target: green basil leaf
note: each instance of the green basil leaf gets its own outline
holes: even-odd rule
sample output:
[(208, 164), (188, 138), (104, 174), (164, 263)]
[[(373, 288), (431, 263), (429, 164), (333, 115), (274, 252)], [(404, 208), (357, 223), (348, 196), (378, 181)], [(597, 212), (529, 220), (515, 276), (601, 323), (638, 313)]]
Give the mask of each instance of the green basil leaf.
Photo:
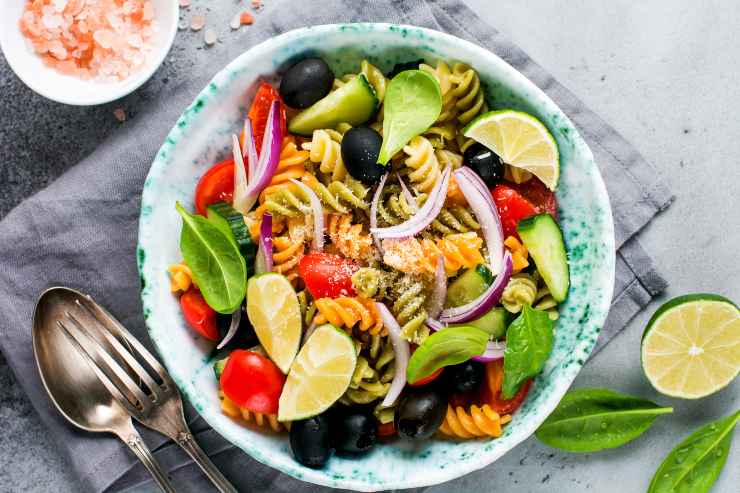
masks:
[(219, 228), (202, 216), (189, 214), (178, 202), (175, 207), (184, 220), (180, 240), (180, 248), (185, 261), (192, 272), (195, 281), (209, 306), (220, 313), (232, 313), (240, 306), (245, 296), (246, 288), (246, 264), (234, 241)]
[(553, 325), (546, 311), (535, 310), (525, 304), (521, 313), (509, 326), (507, 330), (507, 347), (504, 354), (504, 377), (502, 389), (502, 397), (509, 400), (517, 393), (522, 383), (539, 373), (542, 369), (552, 349), (553, 341)]
[(669, 407), (662, 407), (649, 401), (605, 389), (576, 389), (567, 393), (553, 412), (536, 431), (537, 438), (549, 446), (572, 452), (592, 452), (617, 447), (632, 441), (648, 429), (659, 415), (670, 413), (674, 410)]
[(387, 88), (384, 99), (383, 136), (381, 148), (379, 152), (378, 163), (385, 164), (414, 137), (424, 132), (437, 120), (442, 108), (442, 97), (439, 83), (436, 78), (432, 75), (420, 70), (408, 70), (400, 73), (391, 80)]
[(648, 489), (648, 493), (703, 493), (709, 490), (719, 475), (728, 457), (732, 439), (732, 433), (736, 424), (740, 419), (740, 410), (731, 415), (709, 423), (699, 428), (675, 447), (667, 456), (657, 470)]
[(482, 354), (486, 348), (489, 336), (483, 330), (470, 326), (456, 326), (443, 329), (427, 337), (411, 356), (407, 369), (407, 381), (413, 383), (433, 373), (440, 368), (464, 362), (474, 356)]

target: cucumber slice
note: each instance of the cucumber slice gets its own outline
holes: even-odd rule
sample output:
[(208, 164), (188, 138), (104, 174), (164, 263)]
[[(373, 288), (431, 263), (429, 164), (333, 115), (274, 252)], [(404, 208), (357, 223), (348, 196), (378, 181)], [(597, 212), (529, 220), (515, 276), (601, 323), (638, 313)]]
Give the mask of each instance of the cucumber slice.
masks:
[(562, 302), (566, 299), (569, 288), (569, 269), (566, 251), (562, 232), (553, 217), (546, 213), (534, 216), (521, 220), (517, 226), (517, 231), (554, 299), (558, 302)]
[(315, 129), (334, 128), (338, 123), (346, 122), (353, 126), (359, 125), (368, 121), (375, 112), (378, 106), (378, 99), (373, 88), (363, 74), (359, 74), (344, 85), (299, 113), (289, 122), (289, 132), (309, 137)]
[[(504, 337), (508, 326), (509, 318), (508, 312), (502, 307), (494, 307), (484, 315), (476, 319), (467, 322), (463, 325), (476, 327), (484, 331), (489, 334), (491, 339), (496, 340)], [(456, 324), (452, 324), (449, 326), (456, 326)]]
[(470, 302), (474, 300), (484, 292), (493, 282), (493, 275), (489, 268), (483, 264), (478, 264), (476, 267), (468, 269), (450, 284), (448, 288), (445, 304), (445, 308), (460, 306)]
[(256, 244), (252, 240), (251, 236), (245, 223), (243, 215), (237, 211), (229, 204), (225, 202), (217, 202), (207, 207), (207, 216), (208, 220), (222, 231), (228, 237), (234, 240), (238, 248), (245, 259), (247, 267), (248, 275), (252, 275), (257, 248)]

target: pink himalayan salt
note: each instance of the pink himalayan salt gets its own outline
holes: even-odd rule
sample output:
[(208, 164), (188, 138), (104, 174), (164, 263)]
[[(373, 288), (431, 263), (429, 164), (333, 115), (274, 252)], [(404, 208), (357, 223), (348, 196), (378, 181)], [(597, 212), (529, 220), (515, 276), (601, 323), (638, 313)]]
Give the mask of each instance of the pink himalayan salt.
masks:
[(152, 49), (153, 36), (156, 30), (152, 0), (28, 0), (19, 23), (20, 30), (29, 41), (36, 53), (40, 55), (44, 64), (62, 73), (84, 79), (96, 79), (106, 81), (122, 80), (143, 67)]
[(190, 6), (190, 0), (179, 0), (179, 6), (183, 8), (186, 8)]
[(194, 15), (191, 19), (191, 21), (190, 26), (193, 31), (198, 31), (202, 29), (205, 25), (205, 20), (206, 22), (205, 16), (201, 15)]
[(205, 29), (204, 35), (204, 39), (205, 43), (207, 46), (211, 46), (216, 43), (217, 39), (217, 34), (214, 29), (213, 29), (209, 27)]

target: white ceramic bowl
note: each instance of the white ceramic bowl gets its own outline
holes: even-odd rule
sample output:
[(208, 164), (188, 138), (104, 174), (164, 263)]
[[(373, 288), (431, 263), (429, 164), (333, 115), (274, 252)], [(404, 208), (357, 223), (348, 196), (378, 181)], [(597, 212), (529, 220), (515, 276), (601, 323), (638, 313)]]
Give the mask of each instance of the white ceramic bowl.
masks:
[[(218, 73), (184, 112), (159, 150), (143, 187), (137, 257), (142, 281), (142, 301), (150, 336), (175, 381), (188, 400), (215, 430), (259, 461), (302, 480), (340, 488), (368, 491), (426, 486), (454, 479), (491, 463), (532, 434), (560, 400), (590, 354), (606, 316), (613, 291), (615, 261), (613, 224), (607, 192), (589, 149), (569, 119), (543, 92), (499, 57), (481, 47), (443, 33), (417, 27), (382, 24), (351, 24), (310, 27), (289, 32), (251, 48)], [(185, 324), (178, 301), (169, 290), (168, 265), (180, 261), (179, 238), (181, 220), (174, 208), (176, 199), (193, 211), (193, 192), (199, 176), (218, 159), (228, 155), (231, 134), (239, 130), (260, 77), (272, 78), (293, 61), (307, 54), (322, 56), (337, 74), (359, 70), (360, 61), (366, 57), (386, 72), (396, 63), (424, 58), (432, 64), (439, 60), (467, 62), (478, 71), (492, 108), (515, 108), (535, 115), (548, 127), (559, 145), (562, 171), (557, 193), (560, 223), (563, 229), (571, 270), (571, 286), (566, 303), (562, 304), (552, 352), (525, 401), (499, 439), (456, 442), (436, 439), (413, 444), (394, 443), (375, 447), (371, 453), (359, 458), (333, 457), (323, 470), (306, 469), (292, 458), (286, 436), (256, 431), (220, 412), (216, 381), (208, 355), (213, 345), (196, 336)]]
[(154, 47), (145, 66), (124, 80), (116, 82), (97, 82), (92, 80), (86, 81), (60, 73), (44, 65), (40, 57), (35, 54), (30, 44), (21, 32), (18, 25), (26, 0), (1, 0), (0, 5), (0, 46), (8, 63), (15, 73), (26, 85), (39, 94), (49, 99), (66, 104), (84, 106), (96, 105), (112, 101), (127, 95), (139, 87), (150, 78), (161, 64), (172, 46), (177, 29), (179, 7), (177, 0), (152, 0), (158, 29), (154, 39)]

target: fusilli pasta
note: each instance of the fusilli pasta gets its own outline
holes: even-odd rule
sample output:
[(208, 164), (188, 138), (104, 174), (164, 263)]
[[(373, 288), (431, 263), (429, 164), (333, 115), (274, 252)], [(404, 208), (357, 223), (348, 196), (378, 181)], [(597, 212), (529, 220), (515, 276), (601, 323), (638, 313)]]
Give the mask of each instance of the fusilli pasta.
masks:
[(224, 395), (222, 391), (219, 391), (219, 397), (221, 400), (221, 406), (222, 412), (226, 415), (236, 419), (240, 419), (246, 422), (252, 423), (261, 428), (268, 428), (275, 432), (279, 432), (290, 429), (290, 423), (282, 423), (277, 420), (277, 415), (273, 414), (266, 414), (253, 412), (249, 410), (238, 407), (234, 402)]
[(192, 279), (192, 274), (189, 267), (183, 262), (171, 265), (168, 269), (170, 276), (170, 288), (173, 293), (179, 291), (186, 292), (194, 282)]
[[(342, 214), (348, 213), (351, 208), (366, 209), (370, 206), (365, 200), (369, 192), (367, 188), (360, 182), (347, 175), (343, 181), (333, 181), (327, 186), (317, 180), (314, 175), (306, 174), (301, 181), (314, 191), (322, 203), (326, 211)], [(289, 184), (278, 189), (266, 196), (263, 206), (268, 211), (279, 216), (294, 217), (312, 213), (307, 196), (294, 184)]]
[(420, 192), (428, 192), (433, 188), (441, 174), (441, 170), (434, 149), (429, 140), (421, 136), (416, 136), (403, 148), (403, 152), (408, 156), (405, 160), (405, 165), (413, 170), (408, 173), (408, 177), (411, 181), (415, 189)]
[(276, 171), (267, 187), (260, 193), (260, 203), (263, 203), (265, 196), (287, 183), (292, 179), (300, 180), (306, 173), (305, 164), (309, 157), (309, 151), (305, 150), (299, 150), (293, 136), (284, 137), (281, 150), (280, 159)]
[(328, 234), (333, 244), (339, 252), (346, 257), (356, 260), (363, 260), (367, 259), (373, 255), (374, 251), (372, 238), (369, 233), (363, 233), (363, 224), (353, 224), (353, 218), (351, 214), (347, 214), (339, 215), (333, 214), (329, 216)]
[(428, 315), (425, 308), (427, 296), (423, 283), (408, 276), (405, 276), (394, 283), (391, 288), (393, 303), (391, 307), (392, 312), (401, 326), (401, 333), (404, 338), (416, 344), (421, 344), (429, 334), (429, 330), (425, 323)]
[(504, 244), (512, 253), (513, 268), (513, 272), (517, 273), (525, 268), (529, 266), (528, 257), (528, 251), (524, 245), (514, 236), (510, 236), (505, 239)]
[[(478, 115), (488, 110), (481, 84), (477, 72), (473, 69), (466, 65), (458, 63), (454, 65), (451, 78), (455, 86), (453, 91), (457, 99), (455, 104), (458, 111), (457, 118), (459, 124), (463, 126), (467, 124), (471, 121)], [(474, 141), (471, 139), (466, 139), (459, 130), (457, 136), (457, 141), (460, 152), (464, 152)]]
[(520, 313), (524, 305), (530, 305), (533, 309), (546, 311), (551, 320), (556, 320), (559, 316), (557, 309), (557, 304), (550, 294), (548, 287), (543, 283), (538, 289), (539, 276), (522, 273), (512, 276), (504, 290), (501, 298), (501, 302), (505, 309), (511, 313)]
[(454, 408), (448, 404), (446, 415), (439, 431), (446, 436), (463, 439), (468, 439), (482, 437), (499, 437), (502, 433), (502, 418), (487, 403), (481, 407), (472, 404), (467, 411), (461, 405)]
[(436, 268), (438, 255), (444, 256), (445, 269), (449, 277), (456, 274), (462, 267), (469, 268), (485, 262), (481, 252), (483, 241), (475, 232), (467, 232), (448, 235), (435, 241), (427, 238), (420, 240), (410, 238), (399, 240), (383, 240), (382, 244), (385, 252), (383, 260), (386, 264), (403, 273), (419, 275), (434, 275)]
[(302, 148), (309, 151), (309, 158), (311, 162), (319, 164), (319, 170), (323, 173), (329, 175), (332, 181), (343, 180), (347, 174), (341, 153), (341, 147), (342, 133), (330, 129), (314, 130), (311, 142), (302, 143)]
[(314, 301), (318, 312), (313, 321), (318, 325), (328, 322), (338, 327), (344, 327), (347, 329), (351, 329), (356, 326), (359, 330), (368, 332), (374, 335), (387, 333), (382, 321), (375, 307), (373, 300), (357, 297), (342, 296), (337, 298), (321, 298)]

